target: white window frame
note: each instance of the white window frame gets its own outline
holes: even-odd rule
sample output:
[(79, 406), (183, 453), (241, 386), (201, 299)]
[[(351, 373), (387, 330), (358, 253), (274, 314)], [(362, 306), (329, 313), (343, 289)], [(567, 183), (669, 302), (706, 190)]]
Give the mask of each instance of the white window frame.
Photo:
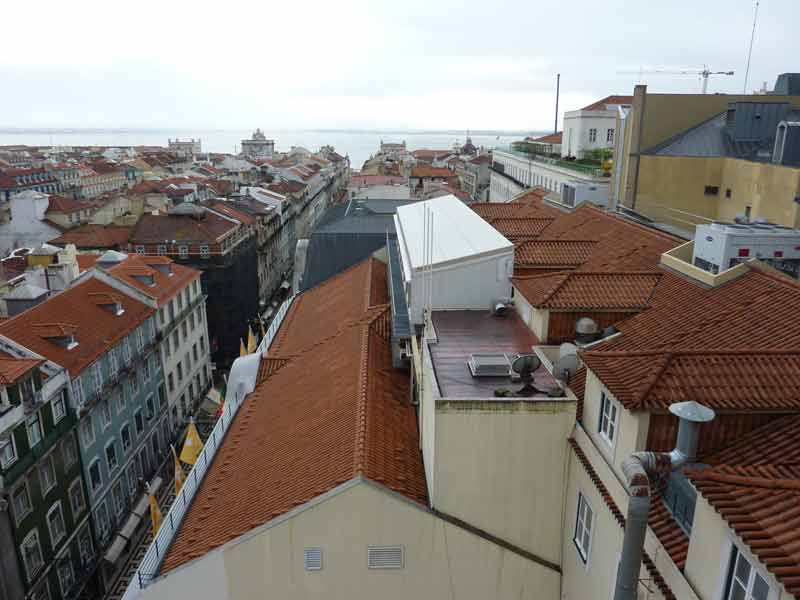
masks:
[(200, 248), (200, 255), (202, 259), (208, 259), (210, 256), (210, 249), (209, 245), (201, 245)]
[[(62, 596), (65, 597), (76, 581), (75, 574), (73, 569), (71, 560), (62, 560), (56, 559), (56, 571)], [(66, 586), (63, 577), (62, 579), (62, 574), (64, 567), (68, 568), (70, 580)]]
[(113, 420), (111, 409), (108, 398), (106, 397), (100, 401), (98, 413), (100, 414), (101, 426), (103, 432), (109, 428), (112, 424)]
[[(29, 446), (32, 448), (42, 442), (43, 436), (43, 430), (42, 426), (40, 413), (37, 411), (25, 420), (25, 424), (26, 432), (28, 438)], [(35, 420), (39, 435), (38, 439), (34, 442), (30, 436), (31, 431), (30, 427), (31, 423), (35, 418)]]
[(188, 258), (189, 254), (189, 247), (186, 245), (180, 245), (179, 248), (179, 254), (180, 258)]
[[(107, 470), (109, 474), (109, 478), (112, 472), (120, 466), (120, 461), (119, 457), (116, 452), (115, 438), (113, 438), (107, 442), (104, 447), (104, 456), (107, 467)], [(114, 451), (114, 458), (116, 464), (112, 466), (109, 461), (108, 456), (108, 449), (113, 447)]]
[[(723, 600), (730, 600), (734, 589), (734, 585), (738, 583), (740, 588), (744, 588), (746, 600), (753, 600), (752, 592), (757, 578), (761, 579), (767, 587), (766, 599), (771, 600), (777, 600), (779, 591), (771, 583), (773, 579), (762, 567), (757, 558), (752, 556), (751, 552), (744, 550), (736, 541), (731, 541), (725, 573), (724, 581)], [(743, 581), (735, 572), (740, 560), (746, 562), (749, 568), (747, 581)]]
[[(78, 535), (78, 547), (82, 562), (86, 565), (94, 555), (94, 547), (91, 532), (88, 524)], [(87, 556), (85, 553), (85, 549), (84, 542), (88, 540), (88, 545), (91, 551)]]
[(126, 407), (127, 403), (125, 397), (125, 393), (123, 387), (120, 385), (115, 394), (116, 414), (119, 415), (123, 412)]
[(615, 443), (619, 429), (620, 411), (620, 405), (604, 390), (601, 394), (600, 410), (598, 422), (598, 432), (601, 438), (611, 446)]
[(65, 470), (68, 470), (78, 462), (78, 451), (75, 446), (74, 441), (74, 437), (72, 434), (68, 434), (62, 442), (61, 448), (62, 454), (65, 458), (64, 465)]
[(615, 131), (614, 128), (608, 128), (607, 131), (607, 143), (613, 143), (614, 141), (614, 135)]
[[(74, 521), (77, 521), (79, 515), (83, 513), (86, 507), (86, 501), (82, 485), (82, 481), (80, 477), (76, 477), (69, 486), (68, 491), (69, 502)], [(73, 490), (77, 487), (80, 493), (80, 505), (77, 509), (73, 501)]]
[[(65, 392), (65, 390), (62, 390), (56, 399), (51, 402), (51, 408), (54, 425), (58, 423), (66, 416), (67, 412), (67, 402)], [(57, 405), (62, 407), (60, 411), (56, 410)]]
[(83, 386), (81, 377), (79, 376), (73, 380), (72, 385), (72, 389), (75, 399), (77, 406), (82, 406), (85, 402)]
[[(100, 457), (95, 457), (90, 463), (87, 468), (87, 477), (90, 487), (90, 491), (92, 495), (97, 494), (103, 487), (103, 481), (102, 470), (100, 467)], [(93, 485), (91, 473), (92, 467), (97, 465), (99, 476), (99, 483), (97, 487)]]
[(100, 359), (92, 365), (92, 369), (91, 371), (94, 389), (96, 393), (100, 393), (102, 389), (103, 383), (102, 369), (100, 363)]
[[(574, 523), (572, 540), (581, 561), (584, 565), (588, 564), (591, 553), (591, 549), (593, 538), (593, 531), (595, 523), (595, 512), (586, 495), (580, 490), (577, 497), (575, 522)], [(587, 529), (588, 528), (588, 543), (584, 543), (584, 538)], [(588, 527), (587, 527), (587, 510), (588, 512)]]
[[(25, 518), (33, 512), (33, 504), (27, 479), (23, 479), (19, 486), (14, 489), (11, 494), (11, 501), (14, 511), (14, 518), (17, 525), (21, 523)], [(27, 498), (27, 509), (23, 512), (18, 512), (16, 501), (17, 494), (23, 487)]]
[[(8, 442), (0, 455), (0, 465), (4, 469), (8, 468), (18, 460), (18, 456), (14, 436), (13, 434), (8, 437)], [(5, 453), (7, 448), (11, 448), (12, 454), (11, 458), (5, 460)]]
[[(57, 484), (57, 475), (52, 453), (44, 458), (38, 467), (38, 471), (42, 496), (45, 497)], [(52, 475), (52, 479), (48, 487), (43, 474), (44, 470), (49, 465)]]
[[(122, 485), (122, 477), (119, 477), (112, 487), (111, 494), (112, 501), (114, 508), (114, 512), (119, 520), (125, 512), (125, 496)], [(119, 495), (117, 495), (117, 490), (119, 491)]]
[[(126, 421), (121, 425), (120, 430), (121, 445), (123, 452), (123, 458), (133, 447), (134, 443), (134, 439), (132, 431), (130, 425), (130, 421)], [(124, 446), (124, 437), (121, 433), (127, 429), (128, 430), (129, 446), (127, 449)]]
[[(45, 566), (44, 557), (42, 552), (41, 543), (37, 528), (33, 528), (24, 538), (20, 545), (20, 552), (28, 581), (32, 582), (41, 569)], [(35, 539), (36, 545), (41, 563), (34, 568), (31, 570), (28, 564), (26, 554), (24, 549), (31, 539)]]
[[(86, 449), (93, 445), (96, 440), (96, 436), (93, 425), (91, 414), (89, 414), (81, 423), (80, 429), (80, 433), (81, 443), (84, 449)], [(91, 434), (91, 440), (87, 441), (86, 437), (83, 433), (88, 430)]]
[[(54, 551), (60, 542), (67, 536), (66, 521), (64, 517), (63, 509), (61, 507), (61, 501), (59, 500), (52, 505), (48, 510), (46, 514), (46, 522), (51, 542), (51, 547)], [(59, 510), (61, 520), (62, 530), (58, 538), (54, 537), (50, 519), (51, 514)]]

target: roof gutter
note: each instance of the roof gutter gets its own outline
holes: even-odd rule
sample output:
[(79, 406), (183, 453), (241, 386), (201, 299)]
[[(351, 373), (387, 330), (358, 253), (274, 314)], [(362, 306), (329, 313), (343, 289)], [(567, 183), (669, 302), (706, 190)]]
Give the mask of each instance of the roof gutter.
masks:
[(657, 478), (680, 468), (696, 459), (700, 425), (713, 419), (715, 415), (713, 410), (693, 401), (672, 404), (668, 410), (680, 418), (676, 447), (669, 453), (635, 452), (620, 464), (630, 496), (626, 519), (622, 553), (618, 569), (613, 600), (636, 600), (650, 506), (651, 478)]

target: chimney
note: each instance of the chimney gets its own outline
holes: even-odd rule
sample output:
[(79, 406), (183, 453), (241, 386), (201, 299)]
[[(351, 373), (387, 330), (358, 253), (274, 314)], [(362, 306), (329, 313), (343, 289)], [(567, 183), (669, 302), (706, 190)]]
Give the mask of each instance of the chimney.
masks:
[(670, 453), (638, 452), (633, 454), (623, 462), (621, 466), (630, 496), (627, 513), (622, 552), (618, 569), (614, 595), (614, 600), (636, 600), (650, 505), (650, 478), (669, 473), (695, 461), (697, 449), (700, 425), (713, 419), (715, 415), (713, 410), (693, 401), (673, 404), (668, 409), (680, 419), (676, 446)]

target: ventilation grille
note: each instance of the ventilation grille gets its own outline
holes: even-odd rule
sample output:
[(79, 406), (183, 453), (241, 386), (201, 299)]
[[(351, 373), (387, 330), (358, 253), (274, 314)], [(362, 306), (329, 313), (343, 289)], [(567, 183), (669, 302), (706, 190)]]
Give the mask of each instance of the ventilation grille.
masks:
[(383, 546), (379, 547), (368, 547), (368, 567), (372, 569), (401, 569), (404, 565), (404, 555), (402, 546)]
[(509, 359), (506, 354), (501, 353), (491, 354), (484, 353), (482, 354), (471, 354), (468, 363), (468, 367), (473, 377), (508, 377), (511, 371)]
[(305, 570), (310, 571), (317, 571), (322, 569), (322, 552), (321, 548), (306, 548), (304, 551), (304, 558)]

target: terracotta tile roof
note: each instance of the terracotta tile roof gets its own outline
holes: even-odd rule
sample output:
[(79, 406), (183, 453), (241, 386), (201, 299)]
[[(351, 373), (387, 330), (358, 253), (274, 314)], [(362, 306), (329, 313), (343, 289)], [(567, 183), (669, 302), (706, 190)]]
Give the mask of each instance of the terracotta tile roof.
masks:
[[(624, 529), (626, 520), (623, 514), (615, 502), (585, 454), (574, 439), (569, 438), (568, 441), (580, 463), (600, 494), (607, 507), (621, 528)], [(677, 600), (677, 598), (671, 590), (662, 576), (659, 572), (654, 562), (645, 549), (642, 562), (655, 583), (666, 600)]]
[(585, 263), (597, 242), (593, 240), (539, 239), (523, 241), (515, 250), (515, 262), (518, 266), (533, 267), (568, 267), (575, 268)]
[[(390, 315), (388, 305), (364, 305), (372, 293), (373, 269), (385, 269), (385, 265), (371, 260), (299, 296), (302, 315), (316, 319), (284, 322), (290, 340), (297, 334), (304, 340), (292, 343), (294, 356), (272, 354), (267, 365), (262, 365), (261, 381), (240, 409), (197, 494), (161, 566), (162, 574), (227, 542), (360, 475), (378, 482), (420, 504), (427, 504), (425, 477), (419, 450), (415, 412), (408, 399), (408, 376), (391, 368)], [(346, 322), (330, 315), (329, 295), (335, 295), (350, 306), (343, 312), (356, 317)], [(290, 348), (285, 340), (281, 351)]]
[(186, 215), (161, 215), (143, 214), (138, 221), (130, 235), (130, 243), (163, 243), (164, 241), (215, 242), (240, 225), (210, 212), (206, 212), (201, 219)]
[(203, 203), (203, 205), (211, 209), (219, 212), (229, 217), (237, 220), (246, 225), (250, 225), (256, 222), (256, 219), (252, 216), (244, 212), (237, 210), (236, 206), (229, 202), (214, 200)]
[(423, 165), (413, 166), (411, 170), (410, 177), (417, 178), (447, 178), (454, 177), (457, 175), (452, 171), (445, 168), (440, 168)]
[(417, 149), (410, 152), (414, 157), (420, 159), (433, 159), (439, 157), (449, 156), (452, 152), (451, 150), (424, 149)]
[[(270, 355), (286, 356), (295, 354), (319, 341), (337, 334), (343, 324), (361, 318), (368, 311), (370, 306), (388, 303), (388, 291), (385, 266), (373, 258), (353, 266), (296, 298), (287, 314), (270, 350)], [(302, 323), (314, 323), (315, 327), (304, 327)]]
[(486, 164), (491, 164), (492, 160), (491, 154), (484, 154), (467, 161), (471, 164), (477, 165)]
[(48, 196), (48, 207), (47, 212), (56, 212), (69, 213), (91, 208), (94, 206), (90, 203), (77, 201), (73, 199), (59, 195), (52, 194)]
[(604, 98), (584, 107), (580, 110), (586, 111), (601, 110), (605, 110), (606, 105), (610, 104), (614, 105), (623, 104), (632, 104), (633, 96), (625, 95), (611, 95)]
[[(68, 369), (73, 377), (139, 325), (155, 311), (151, 308), (127, 296), (122, 296), (113, 288), (93, 277), (64, 291), (0, 324), (0, 333), (10, 338), (42, 356)], [(117, 296), (121, 301), (124, 311), (121, 315), (116, 315), (96, 303), (97, 293)], [(78, 343), (77, 347), (69, 350), (54, 343), (48, 338), (74, 334)]]
[(75, 244), (78, 249), (120, 249), (126, 247), (133, 228), (128, 226), (102, 225), (86, 225), (68, 230), (47, 243), (62, 247), (68, 244)]
[(693, 400), (717, 410), (800, 410), (800, 351), (760, 351), (752, 349), (720, 351), (706, 350), (662, 352), (623, 352), (595, 351), (583, 352), (581, 356), (584, 362), (625, 407), (632, 410), (666, 409), (674, 402)]
[(550, 144), (562, 144), (563, 131), (560, 131), (555, 133), (536, 138), (532, 138), (528, 141)]
[(350, 186), (352, 187), (373, 186), (386, 185), (403, 184), (407, 182), (406, 177), (386, 175), (354, 175), (351, 177)]
[[(129, 254), (127, 259), (109, 268), (108, 271), (115, 277), (123, 281), (152, 298), (156, 299), (159, 306), (166, 304), (169, 300), (193, 281), (201, 276), (201, 271), (175, 263), (166, 257), (133, 254)], [(156, 264), (170, 264), (171, 276), (151, 266)], [(154, 285), (152, 287), (137, 277), (145, 276), (152, 277)]]
[(505, 237), (511, 240), (532, 238), (537, 236), (549, 226), (553, 220), (552, 218), (491, 218), (486, 220), (498, 231)]
[(0, 355), (0, 384), (5, 385), (9, 385), (14, 383), (21, 377), (36, 367), (44, 361), (40, 359), (15, 358), (3, 352)]
[(100, 256), (96, 254), (78, 254), (76, 258), (80, 272), (87, 270), (94, 266)]
[(800, 492), (800, 415), (782, 418), (756, 430), (729, 447), (706, 459), (712, 467), (704, 470), (688, 469), (687, 474), (699, 492), (721, 516), (790, 594), (800, 595)]
[(555, 309), (616, 310), (641, 310), (648, 307), (650, 299), (662, 276), (656, 272), (562, 272), (511, 278), (514, 285), (533, 307)]
[(582, 422), (583, 410), (585, 394), (586, 379), (587, 371), (585, 367), (581, 367), (570, 377), (568, 384), (569, 389), (577, 396), (576, 411), (576, 422)]

